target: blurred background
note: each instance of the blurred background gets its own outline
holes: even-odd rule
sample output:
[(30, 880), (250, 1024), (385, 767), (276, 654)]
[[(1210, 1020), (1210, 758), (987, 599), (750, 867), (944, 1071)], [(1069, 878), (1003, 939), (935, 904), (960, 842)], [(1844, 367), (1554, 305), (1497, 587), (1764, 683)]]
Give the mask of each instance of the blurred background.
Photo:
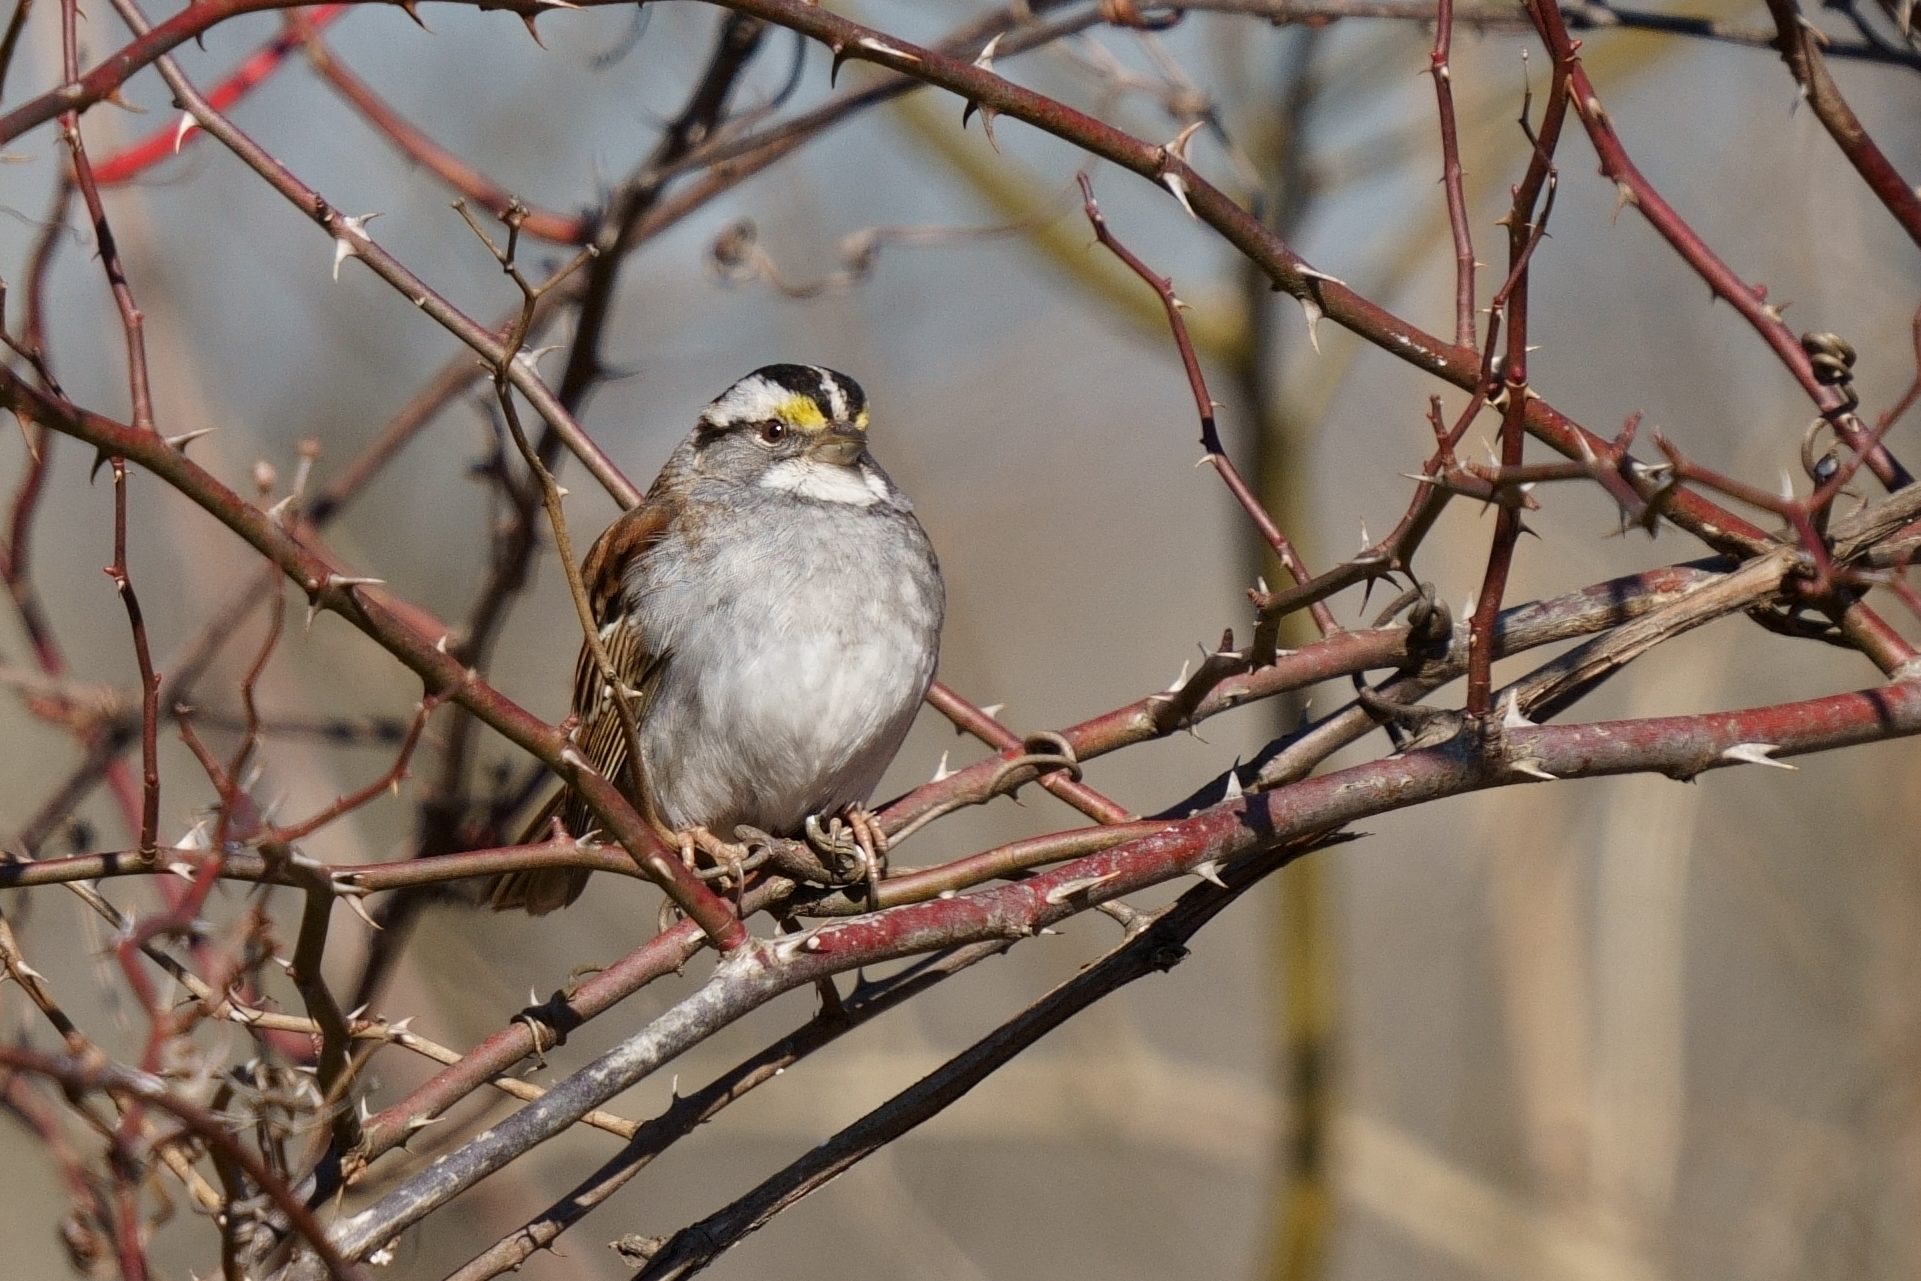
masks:
[[(1681, 783), (1639, 778), (1500, 791), (1372, 820), (1369, 838), (1295, 865), (1202, 932), (1188, 962), (1084, 1013), (928, 1125), (780, 1218), (716, 1265), (715, 1277), (1900, 1278), (1921, 1268), (1921, 866), (1913, 856), (1918, 748), (1900, 743)], [(1192, 403), (1153, 295), (1093, 244), (1072, 192), (1075, 152), (1006, 118), (991, 148), (953, 99), (928, 91), (852, 119), (658, 236), (629, 264), (604, 350), (615, 370), (581, 418), (627, 474), (644, 483), (711, 397), (752, 367), (788, 359), (844, 369), (869, 391), (876, 455), (917, 502), (951, 592), (940, 677), (1022, 733), (1069, 724), (1159, 689), (1229, 625), (1245, 638), (1259, 556), (1246, 523), (1199, 457)], [(1214, 112), (1189, 157), (1225, 187), (1255, 197), (1312, 264), (1434, 332), (1449, 330), (1453, 281), (1424, 24), (1353, 19), (1305, 27), (1200, 13), (1156, 39), (1108, 29), (996, 68), (1150, 139), (1172, 138), (1198, 103)], [(458, 346), (355, 261), (330, 280), (331, 243), (207, 138), (107, 200), (144, 311), (162, 430), (217, 429), (193, 453), (243, 492), (257, 459), (293, 474), (297, 441), (317, 439), (324, 483)], [(1589, 34), (1585, 60), (1631, 155), (1707, 241), (1805, 328), (1848, 337), (1870, 417), (1908, 386), (1921, 275), (1911, 244), (1865, 193), (1768, 49), (1616, 30)], [(1158, 188), (1099, 168), (1094, 183), (1112, 227), (1186, 299), (1231, 449), (1316, 569), (1393, 526), (1430, 448), (1425, 399), (1464, 399), (1326, 323), (1317, 332)], [(692, 4), (547, 14), (536, 46), (513, 15), (430, 5), (425, 32), (394, 9), (356, 11), (328, 33), (333, 51), (411, 120), (527, 200), (582, 208), (642, 159), (698, 72), (720, 13)], [(1534, 259), (1534, 387), (1603, 435), (1638, 410), (1701, 460), (1771, 489), (1796, 461), (1808, 403), (1759, 342), (1616, 196), (1571, 123), (1551, 236)], [(627, 1276), (608, 1240), (668, 1232), (718, 1207), (991, 1028), (1117, 939), (1098, 916), (979, 967), (825, 1051), (679, 1146), (524, 1271), (535, 1279)], [(405, 162), (298, 59), (234, 110), (235, 120), (406, 263), (473, 317), (499, 316), (515, 295), (433, 178)], [(443, 1043), (466, 1048), (588, 964), (616, 959), (654, 928), (656, 892), (606, 876), (577, 908), (539, 921), (430, 906), (376, 1006)], [(470, 395), (436, 418), (328, 530), (345, 560), (446, 619), (462, 618), (487, 570), (489, 505), (470, 467), (492, 447), (487, 407)], [(1772, 636), (1735, 617), (1666, 645), (1575, 711), (1580, 720), (1741, 706), (1877, 683), (1860, 656)], [(127, 634), (107, 579), (112, 492), (62, 440), (35, 546), (39, 583), (77, 679), (131, 687)], [(1503, 259), (1498, 218), (1528, 156), (1515, 119), (1546, 58), (1499, 7), (1458, 26), (1453, 56), (1470, 210), (1483, 260)], [(199, 512), (135, 474), (132, 566), (163, 665), (256, 562)], [(1544, 489), (1509, 592), (1516, 602), (1702, 553), (1684, 534), (1618, 536), (1613, 506), (1588, 486)], [(336, 619), (290, 630), (260, 688), (274, 717), (408, 716), (419, 687)], [(588, 1131), (547, 1145), (402, 1242), (392, 1275), (438, 1277), (570, 1187), (615, 1141)], [(1089, 781), (1141, 813), (1164, 807), (1300, 718), (1298, 703), (1256, 706), (1090, 765)], [(51, 277), (51, 359), (75, 401), (125, 415), (122, 341), (83, 220), (73, 219)], [(58, 887), (7, 903), (27, 953), (89, 1025), (138, 1045), (138, 1010), (116, 1005), (96, 918)], [(542, 716), (563, 714), (578, 632), (549, 551), (495, 648), (491, 679)], [(25, 1131), (0, 1126), (9, 1273), (62, 1276), (61, 1195)], [(393, 746), (344, 748), (309, 734), (270, 738), (261, 789), (298, 816), (381, 772)], [(14, 832), (74, 765), (78, 749), (11, 699), (0, 705), (0, 833)], [(19, 139), (0, 174), (0, 276), (18, 282), (62, 160), (51, 126)], [(1921, 79), (1912, 68), (1836, 62), (1843, 91), (1899, 168), (1921, 174)], [(935, 825), (894, 854), (915, 866), (1081, 820), (1039, 789)], [(1477, 591), (1492, 518), (1455, 503), (1416, 565), (1450, 603)], [(400, 858), (414, 830), (407, 793), (328, 828), (308, 849), (332, 863)], [(791, 993), (677, 1065), (687, 1089), (807, 1017), (815, 995)], [(700, 983), (705, 957), (574, 1035), (548, 1071), (575, 1066)], [(96, 159), (174, 119), (151, 71), (84, 123)], [(881, 790), (888, 796), (985, 752), (926, 712)], [(279, 28), (269, 13), (226, 23), (180, 59), (203, 88)], [(970, 3), (837, 5), (909, 40), (930, 41), (982, 11)], [(163, 735), (163, 837), (182, 834), (212, 797), (186, 750)], [(54, 24), (36, 15), (6, 90), (13, 104), (58, 80)], [(198, 686), (201, 712), (231, 715), (261, 615)], [(103, 791), (41, 854), (129, 843)], [(770, 33), (735, 102), (767, 103), (793, 72), (794, 37)], [(709, 246), (745, 218), (778, 274), (716, 271)], [(568, 513), (582, 546), (616, 511), (575, 464)], [(328, 977), (350, 987), (370, 932), (337, 913)], [(178, 1275), (212, 1264), (186, 1214), (154, 1256)], [(389, 1050), (374, 1061), (376, 1107), (424, 1079), (424, 1065)], [(487, 1097), (427, 1133), (425, 1151), (506, 1110)], [(827, 94), (827, 53), (804, 50), (795, 107)], [(613, 1106), (638, 1117), (664, 1108), (672, 1082), (650, 1079)], [(1764, 7), (1716, 2), (1679, 11), (1765, 29)], [(6, 1035), (47, 1034), (26, 1002), (0, 991)], [(125, 37), (101, 5), (83, 34), (94, 60)], [(879, 255), (849, 273), (846, 238), (878, 229)], [(27, 661), (13, 615), (0, 620), (0, 663)], [(519, 763), (506, 743), (482, 737), (479, 770)], [(1343, 624), (1380, 609), (1354, 592), (1335, 601)], [(17, 437), (0, 450), (9, 491), (25, 463)], [(1310, 715), (1352, 696), (1343, 683), (1313, 692)], [(125, 880), (104, 888), (127, 907), (152, 902)], [(1333, 764), (1385, 751), (1377, 735)]]

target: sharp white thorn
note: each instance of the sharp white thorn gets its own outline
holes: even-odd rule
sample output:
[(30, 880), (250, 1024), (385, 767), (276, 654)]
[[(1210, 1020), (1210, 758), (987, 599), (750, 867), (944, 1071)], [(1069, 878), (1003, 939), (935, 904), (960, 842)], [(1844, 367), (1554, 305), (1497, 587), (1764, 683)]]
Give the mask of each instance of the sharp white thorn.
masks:
[(1300, 274), (1308, 278), (1346, 287), (1346, 282), (1340, 278), (1312, 267), (1304, 263), (1298, 263), (1295, 268)]
[(1762, 742), (1745, 742), (1732, 745), (1721, 753), (1721, 759), (1733, 762), (1754, 764), (1795, 771), (1799, 767), (1787, 761), (1774, 760), (1771, 756), (1780, 750), (1780, 745)]
[(342, 230), (336, 234), (332, 268), (333, 280), (338, 281), (341, 264), (348, 256), (360, 256), (360, 248), (356, 240), (365, 237), (367, 224), (381, 215), (379, 211), (357, 216), (342, 216), (339, 220)]
[(1510, 689), (1506, 698), (1503, 702), (1502, 726), (1507, 729), (1522, 728), (1531, 728), (1534, 724), (1520, 710), (1518, 689)]
[(923, 59), (903, 49), (892, 46), (872, 36), (863, 36), (855, 41), (856, 46), (880, 54), (893, 57), (912, 64), (922, 63)]
[(1118, 876), (1119, 871), (1111, 871), (1101, 875), (1069, 879), (1048, 890), (1044, 896), (1044, 901), (1052, 905), (1059, 905), (1074, 895), (1098, 886)]
[(1509, 762), (1509, 767), (1511, 771), (1539, 779), (1549, 781), (1557, 780), (1557, 776), (1544, 769), (1538, 761), (1532, 758), (1523, 758)]
[(514, 362), (530, 372), (538, 373), (538, 361), (546, 355), (562, 349), (562, 345), (556, 344), (523, 350), (515, 354)]
[(1189, 216), (1199, 222), (1199, 217), (1192, 204), (1188, 192), (1188, 185), (1184, 177), (1178, 173), (1170, 171), (1162, 176), (1161, 181)]
[(790, 961), (805, 951), (817, 950), (821, 945), (816, 935), (816, 931), (810, 930), (799, 934), (780, 937), (773, 942), (777, 959), (783, 962)]
[(1205, 124), (1205, 120), (1195, 120), (1181, 130), (1173, 140), (1166, 144), (1163, 149), (1166, 153), (1185, 162), (1187, 146), (1193, 137)]
[(174, 153), (178, 154), (188, 135), (199, 127), (197, 120), (189, 113), (183, 113), (176, 126), (172, 148)]
[[(361, 897), (357, 895), (341, 896), (349, 908), (358, 916), (372, 929), (377, 930), (381, 929), (368, 912)], [(530, 1000), (530, 1004), (538, 1003)]]
[(1325, 313), (1318, 300), (1302, 295), (1298, 300), (1305, 316), (1310, 343), (1317, 356), (1321, 351), (1318, 341), (1318, 325)]
[(1192, 874), (1217, 886), (1224, 889), (1228, 888), (1227, 884), (1221, 874), (1221, 866), (1219, 860), (1209, 860), (1195, 866), (1192, 870)]

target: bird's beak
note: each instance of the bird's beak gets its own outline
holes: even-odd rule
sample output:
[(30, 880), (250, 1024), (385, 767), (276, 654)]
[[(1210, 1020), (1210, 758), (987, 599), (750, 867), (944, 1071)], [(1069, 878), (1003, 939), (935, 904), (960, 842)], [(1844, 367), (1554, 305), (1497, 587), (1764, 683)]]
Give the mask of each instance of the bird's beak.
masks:
[(808, 458), (835, 465), (851, 466), (864, 454), (866, 446), (864, 434), (850, 427), (832, 425), (821, 431), (807, 447)]

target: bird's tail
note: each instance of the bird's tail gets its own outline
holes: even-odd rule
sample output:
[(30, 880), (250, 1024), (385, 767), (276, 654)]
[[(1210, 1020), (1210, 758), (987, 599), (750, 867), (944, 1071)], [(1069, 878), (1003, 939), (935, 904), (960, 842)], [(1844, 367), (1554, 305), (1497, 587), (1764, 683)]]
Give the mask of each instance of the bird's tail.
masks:
[[(485, 902), (494, 911), (521, 910), (537, 916), (568, 906), (580, 896), (590, 875), (589, 869), (562, 867), (532, 869), (502, 874), (488, 882)], [(546, 839), (554, 819), (570, 817), (572, 794), (570, 789), (560, 788), (542, 807), (519, 836), (517, 844), (535, 843)]]

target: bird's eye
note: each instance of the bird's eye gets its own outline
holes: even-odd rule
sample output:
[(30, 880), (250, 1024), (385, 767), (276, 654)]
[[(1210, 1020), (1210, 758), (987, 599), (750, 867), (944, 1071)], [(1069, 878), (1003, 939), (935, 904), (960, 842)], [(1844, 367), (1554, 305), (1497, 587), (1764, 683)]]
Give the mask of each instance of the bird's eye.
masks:
[(788, 430), (787, 425), (779, 420), (769, 420), (759, 424), (758, 433), (761, 440), (769, 445), (778, 443), (784, 438)]

